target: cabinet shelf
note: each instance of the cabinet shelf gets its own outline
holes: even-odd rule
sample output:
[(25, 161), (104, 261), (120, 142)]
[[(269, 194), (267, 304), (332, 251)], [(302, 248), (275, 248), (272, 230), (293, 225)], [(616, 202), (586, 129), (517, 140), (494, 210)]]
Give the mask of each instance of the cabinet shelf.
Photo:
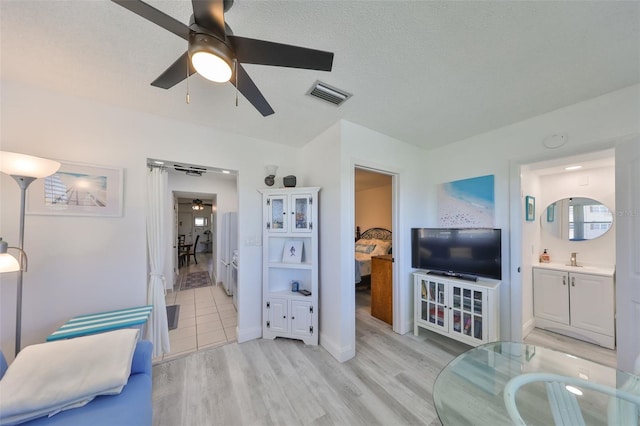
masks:
[(276, 297), (282, 297), (293, 298), (308, 301), (312, 299), (313, 293), (311, 295), (307, 296), (302, 295), (298, 292), (294, 292), (290, 290), (280, 290), (278, 291), (272, 291), (271, 290), (270, 295)]
[(270, 268), (296, 269), (311, 269), (313, 268), (313, 264), (309, 263), (292, 263), (274, 262), (270, 262), (266, 265)]

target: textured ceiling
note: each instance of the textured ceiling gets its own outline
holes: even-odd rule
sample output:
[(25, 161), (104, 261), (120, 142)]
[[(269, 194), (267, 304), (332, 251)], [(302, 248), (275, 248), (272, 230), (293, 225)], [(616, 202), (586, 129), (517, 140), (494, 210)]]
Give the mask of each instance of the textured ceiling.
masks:
[[(271, 1), (237, 0), (225, 18), (237, 35), (332, 51), (336, 54), (332, 73), (251, 65), (244, 66), (277, 113), (264, 119), (243, 97), (235, 108), (235, 90), (231, 84), (213, 84), (196, 75), (189, 79), (191, 104), (185, 104), (186, 86), (184, 82), (167, 91), (148, 85), (186, 49), (185, 41), (107, 0), (58, 1), (1, 0), (1, 79), (19, 81), (115, 105), (294, 146), (301, 146), (342, 118), (416, 145), (428, 147), (443, 145), (640, 82), (640, 2), (590, 2), (518, 2), (356, 1)], [(317, 79), (355, 95), (339, 108), (304, 95)], [(187, 24), (192, 6), (189, 1), (149, 1), (152, 5)]]

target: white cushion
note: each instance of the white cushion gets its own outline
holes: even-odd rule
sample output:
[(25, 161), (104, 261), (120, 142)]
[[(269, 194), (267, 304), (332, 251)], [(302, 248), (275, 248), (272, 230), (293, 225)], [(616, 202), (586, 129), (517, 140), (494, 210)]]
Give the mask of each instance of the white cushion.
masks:
[(110, 332), (28, 346), (21, 351), (6, 372), (0, 383), (0, 424), (5, 425), (16, 424), (46, 415), (53, 415), (60, 411), (85, 405), (98, 395), (119, 394), (129, 378), (138, 333), (138, 329), (123, 329)]

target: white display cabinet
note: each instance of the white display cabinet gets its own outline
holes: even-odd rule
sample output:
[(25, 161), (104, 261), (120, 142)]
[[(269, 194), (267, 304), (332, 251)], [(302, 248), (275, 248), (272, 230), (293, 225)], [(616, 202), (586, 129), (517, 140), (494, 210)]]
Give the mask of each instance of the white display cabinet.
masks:
[[(262, 189), (263, 201), (263, 338), (273, 339), (277, 337), (284, 337), (303, 340), (307, 344), (318, 345), (318, 339), (318, 229), (318, 198), (320, 187), (308, 187), (304, 188)], [(309, 296), (293, 289), (293, 283), (297, 283), (298, 289), (309, 291)]]

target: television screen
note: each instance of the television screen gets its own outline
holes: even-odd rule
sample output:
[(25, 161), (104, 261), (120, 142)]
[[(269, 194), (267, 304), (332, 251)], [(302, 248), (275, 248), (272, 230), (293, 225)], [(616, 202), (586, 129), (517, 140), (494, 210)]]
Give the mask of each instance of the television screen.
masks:
[(423, 269), (454, 276), (460, 276), (464, 278), (483, 277), (501, 280), (501, 229), (473, 228), (458, 229), (444, 228), (412, 228), (412, 268)]

